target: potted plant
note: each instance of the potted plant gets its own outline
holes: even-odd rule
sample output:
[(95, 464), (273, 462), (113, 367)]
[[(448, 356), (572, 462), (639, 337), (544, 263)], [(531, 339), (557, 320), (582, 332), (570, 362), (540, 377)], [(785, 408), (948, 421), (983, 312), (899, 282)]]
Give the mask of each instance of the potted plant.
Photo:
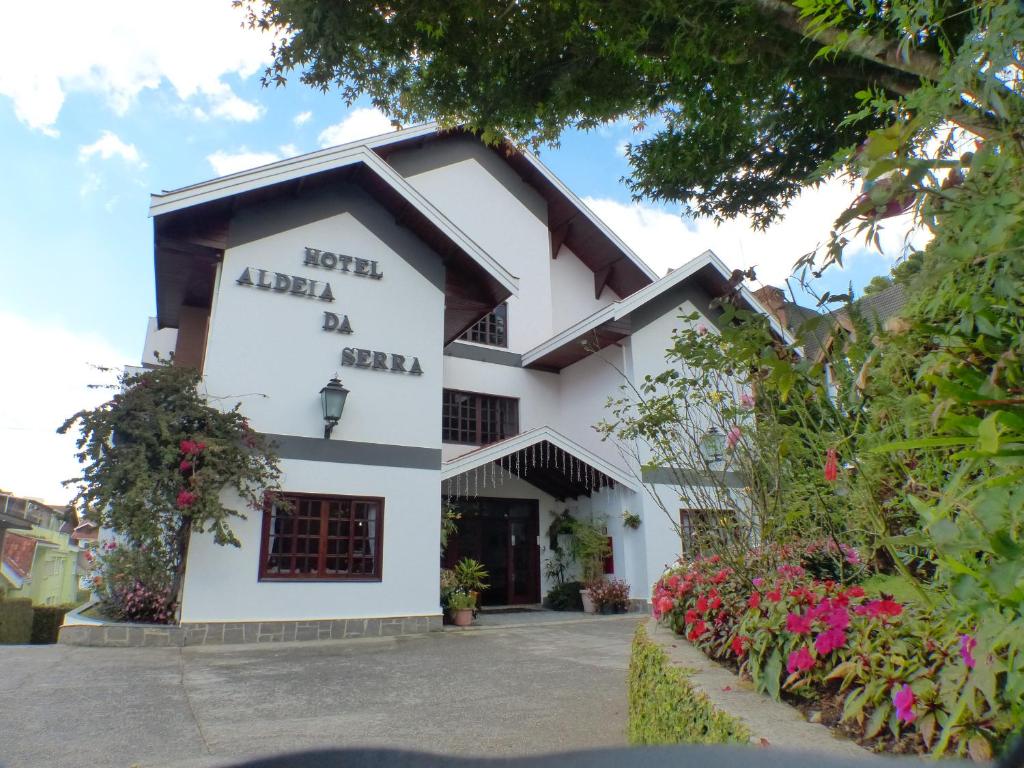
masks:
[(474, 606), (478, 602), (480, 593), (488, 587), (487, 580), (488, 572), (480, 562), (468, 557), (459, 561), (452, 570), (454, 582), (458, 589), (462, 590), (474, 600)]
[(589, 592), (601, 582), (603, 575), (603, 564), (610, 551), (607, 535), (604, 528), (590, 522), (574, 520), (572, 526), (571, 555), (580, 565), (585, 588), (580, 592), (585, 613), (594, 613), (596, 608)]
[(452, 622), (456, 626), (463, 627), (470, 626), (473, 621), (473, 613), (476, 603), (475, 599), (469, 594), (460, 590), (456, 590), (449, 594), (448, 600), (449, 610)]
[(624, 527), (634, 530), (638, 529), (641, 523), (641, 519), (640, 515), (627, 510), (622, 513), (622, 520)]

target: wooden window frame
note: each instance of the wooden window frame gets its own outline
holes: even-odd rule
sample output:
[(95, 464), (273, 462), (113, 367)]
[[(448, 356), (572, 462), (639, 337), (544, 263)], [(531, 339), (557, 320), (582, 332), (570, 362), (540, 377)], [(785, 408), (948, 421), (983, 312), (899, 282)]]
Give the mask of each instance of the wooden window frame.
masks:
[[(258, 578), (259, 582), (314, 583), (331, 582), (374, 583), (383, 581), (383, 546), (385, 497), (322, 494), (295, 492), (282, 492), (276, 496), (285, 501), (307, 499), (321, 502), (320, 541), (318, 555), (318, 574), (285, 575), (266, 572), (269, 553), (270, 524), (272, 517), (274, 498), (268, 494), (264, 500)], [(326, 544), (328, 533), (326, 522), (328, 504), (334, 501), (370, 502), (378, 504), (374, 553), (374, 574), (325, 574)], [(353, 537), (349, 536), (349, 557), (351, 562)]]
[(688, 556), (698, 556), (702, 554), (697, 546), (694, 536), (695, 528), (692, 523), (688, 526), (685, 521), (687, 517), (712, 516), (727, 515), (734, 518), (737, 513), (735, 509), (725, 507), (713, 508), (685, 507), (679, 509), (681, 553)]
[[(487, 346), (507, 349), (509, 333), (508, 314), (508, 302), (503, 302), (493, 309), (486, 315), (475, 323), (458, 337), (458, 340)], [(477, 338), (470, 338), (474, 334), (486, 336), (497, 332), (486, 328), (489, 322), (497, 323), (496, 315), (500, 309), (504, 313), (501, 322), (501, 332), (500, 341), (481, 340)]]
[[(444, 424), (444, 398), (442, 402), (442, 443), (447, 444), (480, 446), (489, 445), (514, 436), (520, 434), (520, 425), (519, 398), (485, 393), (472, 392), (464, 390), (445, 388), (442, 395), (443, 399), (448, 393), (466, 396), (474, 400), (475, 424), (475, 440), (469, 441), (449, 439), (444, 436), (445, 429)], [(515, 415), (514, 433), (483, 443), (483, 400), (487, 398), (514, 403)]]

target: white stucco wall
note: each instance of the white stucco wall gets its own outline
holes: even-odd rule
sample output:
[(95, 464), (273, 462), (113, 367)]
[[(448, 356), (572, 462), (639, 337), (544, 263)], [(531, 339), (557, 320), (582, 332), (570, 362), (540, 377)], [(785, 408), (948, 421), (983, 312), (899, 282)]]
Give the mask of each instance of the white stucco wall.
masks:
[(594, 298), (594, 273), (567, 247), (563, 245), (559, 250), (557, 258), (551, 260), (552, 330), (552, 336), (620, 298), (610, 287), (605, 286), (599, 298)]
[[(336, 373), (351, 391), (341, 420), (330, 439), (439, 449), (444, 297), (436, 279), (444, 273), (437, 258), (364, 196), (347, 189), (342, 196), (315, 204), (330, 215), (313, 220), (308, 208), (277, 203), (273, 209), (240, 212), (232, 226), (233, 246), (226, 251), (214, 300), (207, 346), (204, 386), (213, 402), (228, 409), (238, 401), (257, 432), (324, 439), (319, 389)], [(384, 497), (383, 579), (379, 583), (258, 581), (262, 513), (245, 510), (249, 518), (231, 525), (242, 542), (241, 549), (218, 547), (207, 534), (192, 536), (181, 615), (184, 622), (359, 617), (437, 614), (439, 610), (436, 574), (440, 534), (440, 470), (298, 460), (283, 459), (282, 490), (290, 492)], [(336, 301), (329, 302), (235, 284), (246, 266), (330, 282)], [(424, 373), (419, 376), (340, 365), (343, 347), (364, 348), (418, 358)], [(303, 265), (305, 246), (376, 260), (383, 277), (380, 281)], [(322, 331), (324, 309), (350, 318), (352, 335)], [(239, 500), (227, 494), (224, 502), (240, 510)]]
[(594, 427), (603, 420), (611, 418), (611, 413), (606, 407), (608, 398), (620, 395), (619, 388), (626, 380), (623, 375), (624, 367), (623, 347), (612, 345), (575, 363), (562, 370), (559, 377), (559, 404), (552, 427), (582, 446), (617, 466), (623, 463), (616, 446), (611, 441), (602, 441), (601, 436)]

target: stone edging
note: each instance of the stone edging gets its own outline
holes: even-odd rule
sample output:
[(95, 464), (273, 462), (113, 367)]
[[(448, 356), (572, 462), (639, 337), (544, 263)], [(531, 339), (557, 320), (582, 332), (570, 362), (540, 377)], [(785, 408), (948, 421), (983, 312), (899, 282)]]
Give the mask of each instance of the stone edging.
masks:
[(441, 630), (442, 621), (440, 614), (432, 616), (410, 616), (299, 621), (220, 622), (198, 623), (185, 623), (179, 626), (106, 622), (91, 620), (87, 623), (70, 623), (61, 627), (58, 642), (67, 645), (102, 647), (175, 647), (328, 640), (416, 635)]
[(869, 752), (853, 742), (836, 735), (824, 725), (808, 722), (796, 708), (755, 691), (752, 684), (712, 661), (684, 639), (651, 619), (645, 626), (648, 637), (668, 655), (669, 663), (684, 670), (693, 688), (705, 694), (715, 707), (739, 721), (750, 731), (752, 744), (798, 751), (810, 751), (838, 756), (865, 757)]

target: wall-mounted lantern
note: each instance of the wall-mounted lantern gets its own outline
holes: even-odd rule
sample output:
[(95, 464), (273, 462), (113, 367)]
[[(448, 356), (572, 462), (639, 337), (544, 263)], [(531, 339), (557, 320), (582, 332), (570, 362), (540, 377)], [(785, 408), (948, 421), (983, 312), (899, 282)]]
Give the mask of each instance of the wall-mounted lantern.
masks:
[(324, 439), (329, 438), (333, 429), (339, 421), (343, 412), (349, 391), (342, 384), (335, 375), (320, 391), (324, 422)]
[(718, 431), (716, 427), (712, 426), (703, 436), (699, 442), (699, 449), (702, 456), (709, 465), (714, 463), (721, 462), (724, 458), (726, 443), (726, 436)]

